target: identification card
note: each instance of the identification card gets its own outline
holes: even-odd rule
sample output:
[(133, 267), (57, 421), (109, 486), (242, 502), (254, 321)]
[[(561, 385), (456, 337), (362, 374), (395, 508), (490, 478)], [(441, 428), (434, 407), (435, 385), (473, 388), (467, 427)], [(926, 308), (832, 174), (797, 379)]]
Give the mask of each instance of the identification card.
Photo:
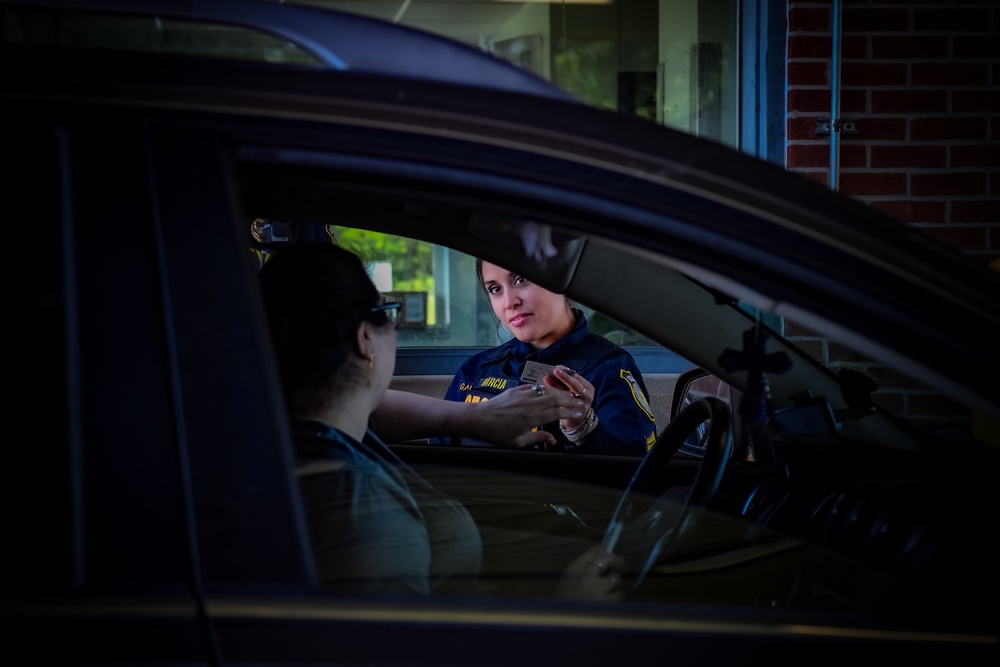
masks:
[(537, 384), (542, 384), (544, 376), (553, 372), (555, 367), (553, 366), (532, 361), (527, 361), (525, 365), (520, 379), (522, 383)]

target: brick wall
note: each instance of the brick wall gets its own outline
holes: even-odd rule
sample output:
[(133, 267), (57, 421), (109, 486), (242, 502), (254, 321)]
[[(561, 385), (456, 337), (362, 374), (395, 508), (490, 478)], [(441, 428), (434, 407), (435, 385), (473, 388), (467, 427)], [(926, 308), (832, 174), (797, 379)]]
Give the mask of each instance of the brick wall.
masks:
[[(925, 1), (841, 0), (840, 7), (840, 118), (857, 123), (857, 134), (840, 134), (838, 189), (987, 264), (1000, 259), (1000, 2), (980, 0)], [(817, 133), (817, 119), (831, 118), (831, 87), (833, 80), (833, 42), (834, 0), (788, 0), (786, 168), (826, 184), (830, 184), (831, 136)], [(927, 421), (954, 418), (955, 409), (946, 398), (918, 388), (908, 379), (792, 324), (786, 331), (828, 365), (852, 365), (866, 370), (880, 382), (879, 401), (912, 417)]]
[[(841, 134), (839, 190), (885, 212), (986, 263), (1000, 257), (1000, 2), (980, 0), (929, 1), (841, 0), (840, 118), (857, 122), (858, 134)], [(816, 134), (816, 119), (831, 117), (833, 0), (788, 0), (787, 123), (786, 167), (823, 183), (829, 183), (830, 136)]]

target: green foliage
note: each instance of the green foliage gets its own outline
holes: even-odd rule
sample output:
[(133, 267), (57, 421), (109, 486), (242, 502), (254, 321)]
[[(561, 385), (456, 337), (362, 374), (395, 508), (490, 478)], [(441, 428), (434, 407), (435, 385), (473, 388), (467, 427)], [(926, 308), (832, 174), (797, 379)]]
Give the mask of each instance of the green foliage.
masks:
[(393, 291), (425, 292), (428, 296), (428, 324), (434, 323), (434, 302), (433, 245), (425, 242), (373, 231), (337, 226), (332, 226), (337, 243), (355, 253), (368, 265), (380, 262), (388, 262), (392, 265)]
[(570, 40), (565, 51), (554, 55), (554, 82), (594, 106), (613, 110), (617, 107), (615, 72), (613, 68), (615, 51), (615, 43), (610, 40), (590, 41)]

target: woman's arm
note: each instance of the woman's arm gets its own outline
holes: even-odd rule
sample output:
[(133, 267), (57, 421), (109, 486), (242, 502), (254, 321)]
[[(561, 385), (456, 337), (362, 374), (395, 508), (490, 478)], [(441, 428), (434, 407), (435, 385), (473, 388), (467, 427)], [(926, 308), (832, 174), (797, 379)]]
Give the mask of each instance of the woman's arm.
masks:
[(473, 403), (455, 402), (397, 390), (388, 390), (372, 416), (372, 427), (384, 441), (398, 441), (443, 436), (471, 437), (509, 448), (522, 448), (542, 443), (554, 444), (554, 436), (542, 430), (532, 431), (537, 425), (570, 418), (579, 419), (583, 403), (566, 392), (550, 390), (539, 396), (530, 385), (522, 385), (505, 391), (490, 400)]

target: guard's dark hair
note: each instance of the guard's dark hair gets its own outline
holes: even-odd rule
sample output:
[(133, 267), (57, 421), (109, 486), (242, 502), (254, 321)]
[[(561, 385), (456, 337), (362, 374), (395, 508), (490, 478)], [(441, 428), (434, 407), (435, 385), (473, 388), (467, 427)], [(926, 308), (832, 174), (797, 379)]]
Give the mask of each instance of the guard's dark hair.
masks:
[(263, 265), (259, 275), (267, 316), (286, 400), (292, 414), (320, 409), (337, 389), (354, 380), (344, 374), (344, 365), (355, 344), (355, 331), (361, 320), (369, 319), (381, 325), (386, 319), (385, 312), (373, 314), (369, 310), (380, 303), (380, 296), (359, 258), (348, 250), (328, 243), (302, 243), (278, 251)]
[(484, 292), (488, 294), (485, 287), (485, 282), (483, 274), (483, 260), (480, 258), (476, 258), (475, 263), (475, 268), (479, 283)]
[[(480, 258), (476, 258), (475, 263), (475, 267), (478, 280), (483, 292), (489, 300), (489, 293), (486, 288), (485, 283), (485, 279), (483, 273), (483, 266), (484, 260)], [(576, 309), (577, 307), (576, 303), (572, 300), (566, 297), (567, 303), (571, 310)]]

